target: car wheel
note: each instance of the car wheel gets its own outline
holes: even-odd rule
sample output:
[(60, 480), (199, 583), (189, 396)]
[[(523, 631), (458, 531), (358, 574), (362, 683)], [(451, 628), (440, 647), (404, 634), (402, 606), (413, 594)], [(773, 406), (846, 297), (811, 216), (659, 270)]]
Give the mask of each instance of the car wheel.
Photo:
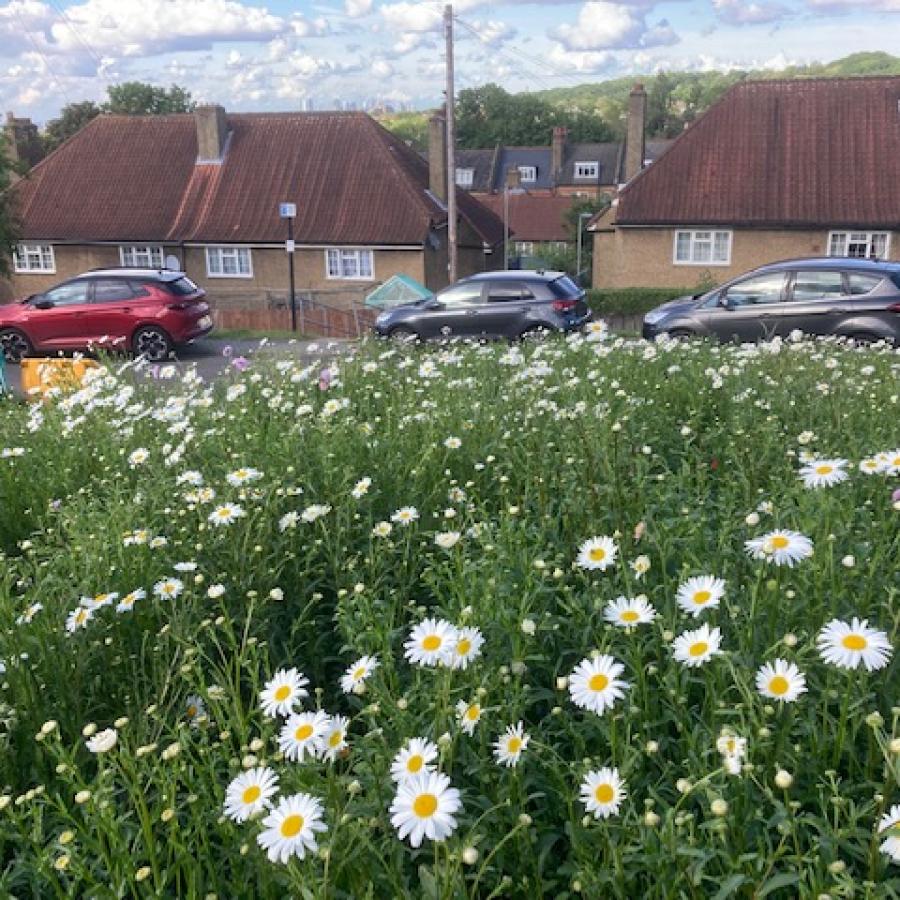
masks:
[(665, 333), (670, 339), (676, 341), (686, 341), (694, 337), (694, 333), (686, 329), (674, 329)]
[(526, 329), (519, 334), (520, 341), (535, 342), (545, 341), (552, 333), (552, 329), (542, 325), (536, 325)]
[(7, 362), (17, 363), (30, 354), (33, 349), (29, 340), (24, 334), (16, 329), (5, 329), (0, 332), (0, 348)]
[(417, 343), (419, 339), (418, 333), (410, 327), (401, 325), (394, 328), (389, 332), (388, 337), (393, 341), (399, 344), (410, 345)]
[(883, 339), (878, 336), (870, 333), (858, 333), (850, 336), (850, 341), (854, 344), (858, 346), (868, 345), (876, 343)]
[(164, 330), (155, 326), (146, 326), (137, 330), (132, 339), (132, 348), (135, 355), (143, 357), (149, 361), (154, 362), (162, 361), (168, 358), (172, 349), (172, 340)]

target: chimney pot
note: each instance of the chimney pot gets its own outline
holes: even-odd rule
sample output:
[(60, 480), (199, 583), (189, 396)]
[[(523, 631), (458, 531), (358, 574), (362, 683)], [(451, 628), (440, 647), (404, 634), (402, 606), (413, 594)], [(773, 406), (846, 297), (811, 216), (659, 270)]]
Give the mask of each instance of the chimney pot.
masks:
[(429, 120), (429, 150), (428, 154), (429, 170), (429, 188), (432, 194), (443, 202), (447, 201), (448, 193), (447, 136), (446, 119), (443, 111), (438, 111)]
[(228, 132), (225, 108), (217, 104), (197, 106), (194, 113), (197, 135), (198, 156), (196, 160), (200, 163), (217, 163), (223, 160)]

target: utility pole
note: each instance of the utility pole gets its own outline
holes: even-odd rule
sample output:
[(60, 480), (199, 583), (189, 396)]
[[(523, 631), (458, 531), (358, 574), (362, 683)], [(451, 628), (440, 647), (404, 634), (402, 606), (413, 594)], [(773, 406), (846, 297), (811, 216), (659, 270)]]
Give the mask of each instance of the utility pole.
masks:
[(444, 26), (446, 45), (446, 119), (447, 141), (447, 182), (448, 238), (448, 267), (449, 283), (454, 284), (458, 278), (458, 251), (455, 146), (455, 105), (453, 16), (452, 4), (447, 3), (444, 12)]

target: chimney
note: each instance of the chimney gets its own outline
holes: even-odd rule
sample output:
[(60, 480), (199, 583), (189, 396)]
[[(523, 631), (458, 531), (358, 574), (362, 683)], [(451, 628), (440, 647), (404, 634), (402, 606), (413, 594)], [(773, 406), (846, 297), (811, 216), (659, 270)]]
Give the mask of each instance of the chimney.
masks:
[(446, 121), (443, 110), (434, 114), (429, 120), (429, 148), (428, 152), (429, 174), (429, 188), (432, 194), (443, 202), (447, 202), (448, 192), (447, 153), (447, 140)]
[[(6, 121), (3, 130), (5, 141), (5, 152), (7, 157), (16, 169), (20, 172), (35, 165), (42, 158), (43, 154), (37, 127), (29, 118), (18, 118), (11, 112), (7, 112)], [(17, 180), (18, 173), (14, 171), (12, 180)]]
[(519, 188), (521, 183), (521, 175), (517, 166), (509, 166), (506, 173), (506, 188), (513, 191)]
[(554, 185), (559, 184), (562, 178), (562, 173), (565, 160), (565, 156), (568, 134), (568, 129), (564, 126), (557, 126), (553, 128), (552, 139), (552, 148), (551, 175)]
[(196, 107), (194, 113), (197, 135), (198, 154), (197, 163), (221, 163), (224, 156), (228, 134), (225, 108), (220, 105), (203, 105)]
[(625, 163), (625, 182), (629, 181), (643, 169), (645, 157), (645, 136), (647, 95), (642, 84), (636, 83), (630, 93), (627, 120), (626, 150)]

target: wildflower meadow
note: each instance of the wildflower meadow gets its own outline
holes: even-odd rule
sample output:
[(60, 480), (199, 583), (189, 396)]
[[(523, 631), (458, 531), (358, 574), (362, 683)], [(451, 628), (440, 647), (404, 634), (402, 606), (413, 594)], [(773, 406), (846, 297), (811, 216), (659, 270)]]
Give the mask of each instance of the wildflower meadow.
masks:
[(583, 336), (537, 343), (406, 347), (367, 342), (342, 356), (303, 363), (258, 352), (213, 384), (166, 366), (149, 373), (113, 357), (77, 392), (41, 401), (0, 403), (0, 895), (17, 897), (362, 898), (900, 898), (900, 572), (900, 356), (891, 349), (799, 340), (741, 347), (612, 339), (599, 325)]

